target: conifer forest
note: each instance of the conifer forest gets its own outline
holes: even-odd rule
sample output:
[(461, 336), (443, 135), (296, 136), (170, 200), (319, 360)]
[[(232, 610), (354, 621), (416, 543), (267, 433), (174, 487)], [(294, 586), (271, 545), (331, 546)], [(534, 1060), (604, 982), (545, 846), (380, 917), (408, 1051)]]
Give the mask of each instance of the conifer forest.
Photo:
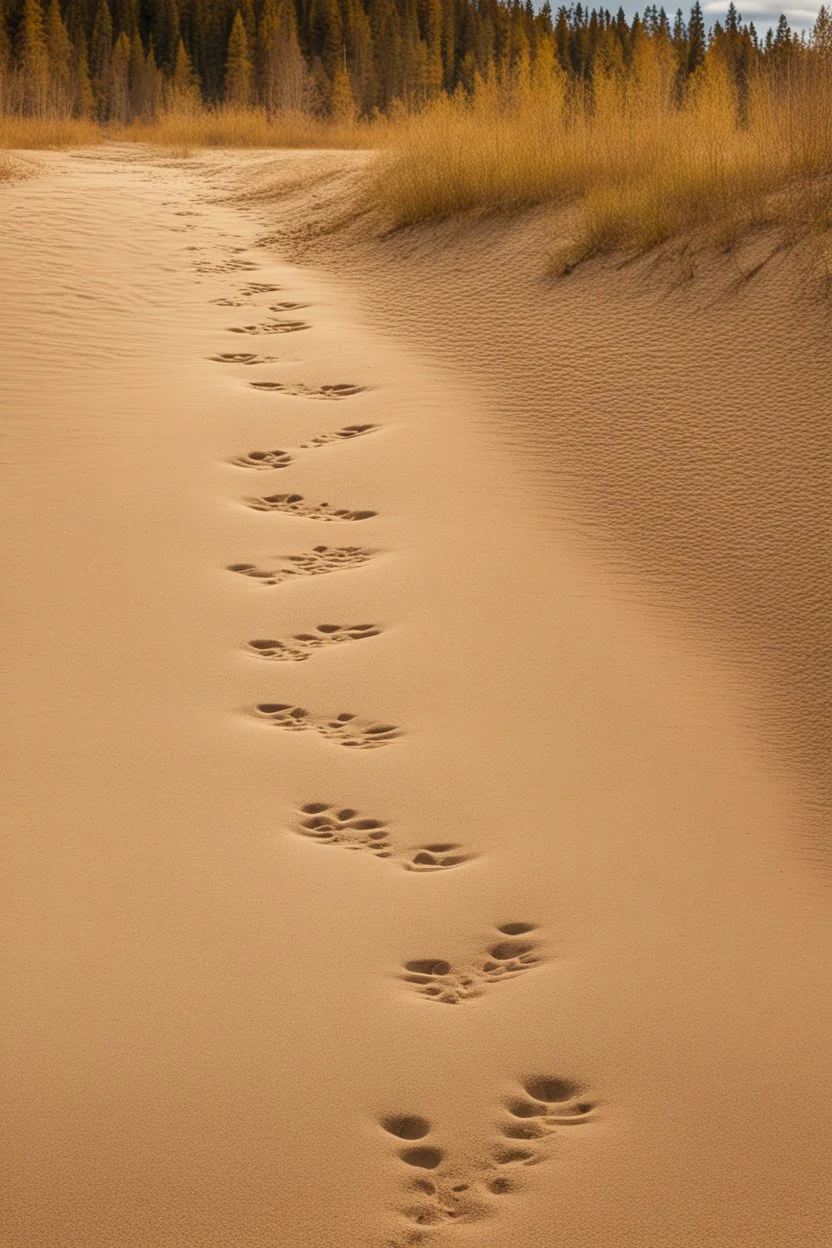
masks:
[(269, 114), (290, 111), (343, 121), (415, 110), (443, 95), (473, 94), (478, 83), (555, 76), (590, 86), (597, 75), (625, 77), (633, 72), (641, 48), (652, 45), (672, 64), (678, 93), (702, 65), (710, 47), (720, 51), (739, 90), (759, 66), (784, 66), (814, 50), (832, 56), (832, 19), (823, 7), (809, 36), (792, 32), (785, 17), (763, 36), (730, 5), (723, 20), (708, 28), (698, 0), (687, 15), (650, 6), (629, 20), (621, 10), (551, 7), (505, 0), (0, 0), (0, 103), (3, 113), (34, 117), (52, 115), (118, 123), (152, 119), (162, 110), (185, 112), (220, 106), (263, 109)]

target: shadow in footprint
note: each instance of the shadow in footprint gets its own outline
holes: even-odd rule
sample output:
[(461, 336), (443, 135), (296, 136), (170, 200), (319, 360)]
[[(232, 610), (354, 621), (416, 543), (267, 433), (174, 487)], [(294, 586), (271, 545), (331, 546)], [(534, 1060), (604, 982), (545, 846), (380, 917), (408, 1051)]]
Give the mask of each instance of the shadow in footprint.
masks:
[(353, 510), (346, 508), (335, 508), (327, 502), (317, 504), (308, 502), (303, 496), (295, 493), (285, 493), (256, 497), (250, 497), (244, 500), (249, 508), (260, 511), (279, 512), (322, 521), (360, 521), (376, 517), (378, 513), (372, 510)]
[(400, 976), (414, 991), (432, 1001), (448, 1004), (458, 1004), (481, 996), (491, 985), (511, 979), (530, 970), (541, 962), (537, 941), (526, 938), (537, 929), (533, 923), (512, 922), (500, 926), (496, 929), (501, 939), (492, 941), (481, 958), (467, 965), (455, 966), (448, 960), (434, 958), (411, 960), (406, 963)]
[(573, 1125), (585, 1121), (593, 1112), (595, 1105), (586, 1095), (583, 1086), (573, 1079), (549, 1075), (535, 1075), (522, 1080), (520, 1094), (509, 1097), (504, 1104), (511, 1118), (503, 1127), (502, 1132), (507, 1139), (532, 1141), (544, 1138), (560, 1127)]
[[(235, 457), (228, 461), (232, 466), (258, 470), (272, 470), (286, 468), (295, 459), (291, 452), (281, 449), (273, 450), (254, 450), (240, 456)], [(301, 445), (296, 451), (317, 449), (334, 443), (343, 442), (374, 432), (379, 426), (371, 424), (347, 426), (338, 430), (318, 435)]]
[(274, 322), (266, 322), (256, 325), (250, 325), (238, 327), (229, 327), (229, 332), (252, 335), (273, 335), (297, 332), (311, 328), (310, 324), (300, 321), (276, 321)]
[(352, 713), (343, 712), (332, 718), (312, 713), (304, 708), (289, 704), (261, 703), (253, 708), (252, 714), (261, 721), (288, 731), (315, 731), (325, 739), (348, 748), (365, 750), (378, 748), (391, 743), (402, 735), (400, 729), (393, 725), (376, 723), (365, 720)]
[(331, 400), (345, 399), (365, 391), (367, 387), (349, 383), (325, 384), (318, 387), (297, 383), (270, 381), (250, 383), (253, 388), (261, 390), (282, 393), (292, 396)]
[(319, 545), (304, 554), (283, 556), (285, 567), (274, 569), (263, 569), (248, 563), (229, 564), (226, 570), (256, 580), (265, 585), (273, 586), (299, 576), (313, 576), (353, 568), (367, 562), (381, 552), (376, 550), (354, 546), (344, 547), (331, 547)]
[(317, 650), (323, 647), (380, 636), (382, 630), (374, 624), (361, 624), (350, 626), (344, 626), (332, 624), (320, 624), (313, 633), (299, 633), (286, 640), (266, 639), (253, 640), (247, 643), (247, 650), (257, 657), (274, 661), (306, 661)]
[(297, 812), (292, 831), (318, 843), (350, 850), (364, 851), (376, 857), (387, 859), (406, 870), (426, 872), (447, 870), (458, 867), (473, 859), (476, 855), (465, 851), (463, 846), (453, 843), (447, 843), (393, 850), (390, 831), (386, 823), (376, 818), (367, 818), (354, 808), (336, 806), (330, 803), (312, 802), (304, 805)]

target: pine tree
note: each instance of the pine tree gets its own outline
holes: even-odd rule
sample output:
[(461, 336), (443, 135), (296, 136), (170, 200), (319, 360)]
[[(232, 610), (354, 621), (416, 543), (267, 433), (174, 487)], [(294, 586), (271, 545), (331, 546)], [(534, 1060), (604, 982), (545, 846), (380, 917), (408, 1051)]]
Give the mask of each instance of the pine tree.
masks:
[(105, 81), (109, 68), (112, 53), (113, 37), (113, 27), (109, 6), (106, 0), (98, 0), (96, 14), (90, 42), (90, 70), (92, 77), (94, 90)]
[(6, 28), (4, 17), (0, 13), (0, 113), (4, 113), (10, 110), (11, 104), (11, 43)]
[(226, 62), (225, 87), (225, 102), (236, 107), (247, 107), (251, 104), (252, 81), (252, 69), (246, 32), (242, 17), (238, 9), (235, 15), (229, 38)]
[(123, 30), (115, 42), (109, 66), (107, 88), (107, 120), (123, 124), (127, 123), (131, 118), (129, 80), (131, 48), (129, 36)]
[(21, 18), (18, 36), (17, 59), (20, 82), (20, 102), (24, 113), (36, 116), (45, 114), (49, 106), (49, 59), (45, 33), (43, 11), (39, 0), (23, 0)]
[(706, 34), (702, 10), (699, 0), (695, 0), (694, 4), (690, 12), (690, 17), (688, 25), (688, 48), (687, 71), (689, 75), (695, 73), (704, 62), (706, 50)]
[(72, 69), (73, 50), (69, 36), (61, 16), (58, 0), (51, 0), (46, 16), (45, 29), (49, 66), (51, 105), (53, 109), (61, 115), (65, 115), (71, 111), (73, 98)]
[(130, 38), (130, 54), (128, 80), (131, 118), (146, 116), (144, 107), (145, 83), (145, 58), (144, 49), (137, 25)]
[(72, 111), (74, 116), (85, 119), (91, 115), (94, 105), (94, 95), (90, 77), (86, 41), (82, 35), (75, 52), (73, 71), (73, 81), (74, 87)]
[(116, 35), (125, 32), (131, 40), (133, 35), (138, 29), (138, 11), (139, 7), (138, 0), (110, 0), (112, 12), (114, 30)]
[(812, 32), (812, 46), (824, 56), (832, 57), (832, 16), (823, 4), (821, 5)]
[(200, 94), (199, 83), (183, 41), (180, 37), (175, 62), (174, 71), (169, 84), (168, 99), (170, 108), (179, 113), (192, 113), (198, 111), (200, 104)]
[(175, 0), (146, 0), (148, 8), (149, 22), (149, 34), (153, 41), (155, 59), (159, 67), (169, 74), (173, 71), (180, 34), (179, 8)]
[(265, 0), (258, 38), (260, 81), (260, 90), (263, 103), (270, 114), (282, 111), (303, 111), (308, 104), (310, 88), (307, 70), (299, 45), (296, 15), (293, 0)]
[(330, 92), (328, 104), (329, 115), (335, 123), (346, 124), (353, 122), (356, 114), (356, 105), (350, 84), (349, 76), (345, 69), (338, 69), (334, 76)]

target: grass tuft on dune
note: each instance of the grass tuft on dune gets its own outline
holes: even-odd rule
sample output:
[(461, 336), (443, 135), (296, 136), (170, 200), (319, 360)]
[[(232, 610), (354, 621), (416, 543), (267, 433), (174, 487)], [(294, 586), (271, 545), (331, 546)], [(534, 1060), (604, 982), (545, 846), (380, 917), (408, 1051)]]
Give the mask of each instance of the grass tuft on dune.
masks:
[(712, 57), (694, 79), (681, 106), (675, 98), (673, 73), (651, 52), (631, 78), (598, 75), (591, 89), (579, 89), (548, 74), (546, 90), (522, 79), (507, 86), (481, 82), (472, 97), (457, 94), (406, 120), (391, 136), (391, 142), (376, 171), (371, 194), (399, 227), (470, 211), (503, 211), (544, 203), (575, 203), (579, 211), (575, 237), (560, 246), (554, 267), (563, 269), (590, 255), (616, 249), (647, 250), (673, 238), (705, 231), (726, 245), (757, 226), (780, 226), (792, 234), (832, 229), (832, 62), (817, 59), (785, 80), (762, 75), (751, 81), (741, 101), (722, 61)]

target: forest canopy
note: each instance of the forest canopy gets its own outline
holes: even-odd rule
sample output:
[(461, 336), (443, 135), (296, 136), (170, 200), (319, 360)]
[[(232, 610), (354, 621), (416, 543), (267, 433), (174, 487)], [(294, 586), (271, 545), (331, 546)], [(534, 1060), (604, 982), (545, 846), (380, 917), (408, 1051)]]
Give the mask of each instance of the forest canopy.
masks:
[(597, 77), (633, 75), (644, 47), (652, 46), (671, 66), (679, 99), (711, 49), (725, 61), (740, 94), (752, 73), (764, 66), (782, 67), (812, 51), (832, 56), (832, 18), (822, 7), (810, 37), (792, 32), (785, 17), (762, 38), (730, 3), (725, 18), (708, 29), (698, 0), (686, 16), (651, 5), (628, 21), (622, 10), (541, 7), (495, 0), (0, 0), (0, 107), (5, 114), (70, 116), (119, 123), (152, 118), (162, 109), (183, 112), (221, 105), (262, 108), (271, 114), (290, 110), (343, 121), (421, 107), (444, 94), (471, 93), (483, 82), (547, 81), (553, 76), (590, 87)]

